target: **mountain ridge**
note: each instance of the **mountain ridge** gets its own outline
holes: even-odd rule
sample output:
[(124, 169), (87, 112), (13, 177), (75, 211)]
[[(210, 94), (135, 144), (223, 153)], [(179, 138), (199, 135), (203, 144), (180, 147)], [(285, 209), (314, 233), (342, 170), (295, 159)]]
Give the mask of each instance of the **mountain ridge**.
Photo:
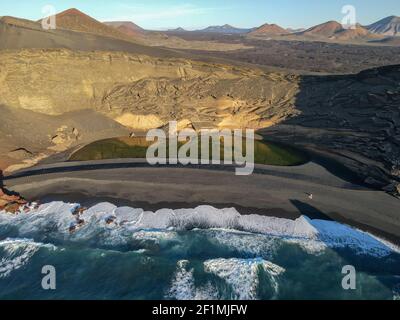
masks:
[(337, 32), (343, 30), (343, 28), (341, 24), (340, 24), (336, 21), (329, 21), (312, 27), (304, 31), (299, 33), (300, 35), (309, 36), (317, 36), (332, 37)]
[(236, 34), (247, 33), (251, 31), (253, 29), (241, 28), (237, 28), (233, 26), (228, 24), (225, 24), (221, 26), (210, 26), (204, 29), (198, 30), (195, 31), (197, 32), (201, 32), (220, 33), (225, 33), (229, 34), (233, 33)]
[(270, 24), (266, 23), (254, 30), (249, 33), (249, 35), (278, 35), (287, 34), (290, 32), (276, 24)]
[(139, 26), (136, 24), (130, 21), (106, 21), (108, 22), (103, 22), (104, 24), (113, 28), (128, 36), (136, 37), (144, 32), (144, 29)]
[(394, 16), (394, 15), (382, 19), (370, 25), (366, 26), (366, 27), (370, 32), (389, 36), (400, 36), (400, 17), (398, 16)]
[[(131, 37), (126, 36), (126, 35), (118, 30), (103, 23), (97, 20), (75, 8), (71, 8), (61, 12), (55, 15), (56, 19), (56, 27), (77, 32), (81, 32), (88, 33), (130, 41)], [(41, 20), (37, 21), (40, 22)]]

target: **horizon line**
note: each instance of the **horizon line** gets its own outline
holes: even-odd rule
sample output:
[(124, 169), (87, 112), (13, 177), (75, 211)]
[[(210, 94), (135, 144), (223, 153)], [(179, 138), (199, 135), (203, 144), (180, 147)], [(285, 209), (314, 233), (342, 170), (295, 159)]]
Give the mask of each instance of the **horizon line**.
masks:
[[(143, 28), (144, 30), (153, 31), (165, 31), (177, 29), (183, 29), (188, 32), (195, 31), (201, 31), (208, 28), (213, 27), (229, 26), (236, 29), (242, 29), (246, 30), (256, 29), (266, 24), (271, 25), (275, 24), (285, 29), (291, 29), (295, 30), (299, 29), (303, 29), (307, 30), (316, 26), (330, 22), (336, 22), (341, 24), (339, 21), (331, 19), (308, 26), (296, 27), (291, 26), (287, 27), (282, 24), (275, 22), (266, 22), (257, 26), (244, 27), (235, 25), (234, 23), (230, 23), (212, 24), (204, 26), (184, 28), (181, 25), (168, 27), (148, 28)], [(62, 13), (74, 10), (78, 11), (102, 23), (113, 22), (129, 22), (133, 23), (142, 28), (141, 25), (133, 20), (128, 19), (110, 18), (100, 19), (96, 18), (96, 16), (75, 7), (73, 7), (57, 12), (56, 15), (62, 14)], [(395, 14), (393, 14), (383, 17), (378, 20), (365, 24), (358, 21), (357, 23), (363, 27), (368, 26), (384, 19), (392, 17), (400, 17)], [(36, 22), (37, 21), (45, 18), (43, 16), (37, 19), (31, 19), (23, 17), (9, 15), (12, 17), (20, 19), (24, 19)], [(0, 15), (0, 18), (8, 16), (6, 15)]]

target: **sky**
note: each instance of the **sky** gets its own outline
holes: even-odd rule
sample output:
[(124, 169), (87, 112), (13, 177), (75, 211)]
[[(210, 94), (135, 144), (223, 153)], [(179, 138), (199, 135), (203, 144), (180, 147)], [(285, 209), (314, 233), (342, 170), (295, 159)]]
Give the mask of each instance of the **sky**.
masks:
[(400, 15), (400, 0), (264, 0), (115, 0), (20, 0), (16, 1), (0, 0), (0, 16), (9, 15), (28, 19), (37, 20), (48, 14), (42, 14), (42, 9), (49, 4), (58, 12), (74, 7), (101, 21), (132, 21), (146, 29), (155, 30), (164, 30), (172, 28), (182, 27), (188, 30), (200, 29), (212, 25), (230, 24), (236, 27), (246, 28), (257, 27), (265, 23), (275, 23), (287, 28), (293, 28), (310, 27), (331, 20), (342, 21), (343, 17), (342, 8), (346, 5), (353, 5), (356, 10), (357, 22), (367, 25), (390, 15)]

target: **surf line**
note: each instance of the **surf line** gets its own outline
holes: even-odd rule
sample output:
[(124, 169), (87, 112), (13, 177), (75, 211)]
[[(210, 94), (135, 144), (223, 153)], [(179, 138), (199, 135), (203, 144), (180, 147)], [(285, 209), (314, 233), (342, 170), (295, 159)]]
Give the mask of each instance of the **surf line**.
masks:
[[(179, 131), (177, 121), (169, 121), (168, 137), (164, 130), (160, 129), (153, 129), (148, 131), (146, 137), (146, 141), (154, 143), (147, 149), (146, 158), (147, 162), (151, 165), (163, 164), (164, 165), (169, 164), (174, 165), (178, 164), (185, 165), (219, 165), (223, 164), (236, 166), (235, 175), (251, 175), (254, 170), (254, 140), (255, 134), (253, 129), (237, 129), (233, 130), (227, 129), (220, 130), (214, 129), (203, 129), (198, 132), (191, 128), (187, 128)], [(223, 152), (223, 160), (220, 159)]]

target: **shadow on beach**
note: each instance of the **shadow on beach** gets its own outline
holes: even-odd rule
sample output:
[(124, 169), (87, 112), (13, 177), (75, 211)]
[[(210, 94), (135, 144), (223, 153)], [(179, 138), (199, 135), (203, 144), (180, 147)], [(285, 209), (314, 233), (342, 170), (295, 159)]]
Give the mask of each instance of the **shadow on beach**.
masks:
[(333, 221), (333, 219), (329, 217), (329, 216), (318, 209), (304, 202), (297, 200), (295, 200), (291, 199), (290, 201), (296, 208), (300, 213), (301, 215), (305, 215), (311, 219), (315, 219)]

